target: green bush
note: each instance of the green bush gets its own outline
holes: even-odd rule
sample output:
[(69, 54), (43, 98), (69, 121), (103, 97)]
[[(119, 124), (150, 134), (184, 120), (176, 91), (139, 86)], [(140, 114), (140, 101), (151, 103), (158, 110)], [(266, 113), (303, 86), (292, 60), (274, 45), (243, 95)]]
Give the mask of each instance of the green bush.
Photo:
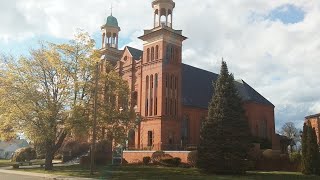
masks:
[(159, 162), (162, 156), (164, 156), (165, 152), (164, 154), (164, 151), (157, 151), (152, 154), (151, 159), (153, 163), (158, 162)]
[(193, 167), (196, 167), (197, 159), (197, 154), (198, 156), (197, 151), (192, 151), (189, 153), (188, 154), (187, 160), (188, 164), (189, 164)]
[(71, 141), (67, 142), (66, 142), (61, 149), (61, 154), (64, 156), (70, 156), (71, 159), (75, 158), (88, 152), (89, 148), (89, 144), (85, 142)]
[(262, 157), (265, 159), (275, 159), (274, 155), (273, 154), (273, 150), (271, 149), (267, 149), (262, 152)]
[(151, 157), (147, 156), (148, 157), (143, 157), (143, 161), (144, 165), (148, 165), (150, 162), (151, 161)]
[(13, 169), (19, 169), (19, 164), (14, 164), (12, 165)]
[(21, 148), (15, 151), (15, 152), (12, 158), (12, 162), (23, 162), (32, 160), (37, 158), (36, 152), (35, 149), (29, 147), (27, 148)]
[(95, 153), (95, 163), (98, 165), (106, 165), (108, 162), (112, 160), (112, 143), (110, 141), (104, 140), (102, 141), (101, 141), (96, 144)]
[(291, 162), (301, 162), (302, 157), (300, 153), (296, 152), (294, 152), (289, 155), (290, 161)]
[(176, 167), (180, 165), (181, 161), (181, 159), (177, 157), (173, 158), (169, 158), (161, 159), (160, 161), (162, 165), (168, 166), (172, 166)]

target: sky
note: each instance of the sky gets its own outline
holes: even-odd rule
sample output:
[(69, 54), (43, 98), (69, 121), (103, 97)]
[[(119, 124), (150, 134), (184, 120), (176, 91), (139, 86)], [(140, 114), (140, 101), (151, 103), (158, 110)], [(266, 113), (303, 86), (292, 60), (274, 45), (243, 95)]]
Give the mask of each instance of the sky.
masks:
[[(319, 0), (209, 0), (173, 0), (177, 3), (173, 13), (173, 28), (183, 30), (183, 35), (189, 38), (183, 43), (183, 62), (218, 74), (222, 57), (228, 62), (229, 70), (234, 74), (235, 78), (244, 80), (275, 105), (275, 115), (276, 129), (280, 129), (285, 122), (293, 122), (301, 129), (305, 116), (320, 112), (320, 4)], [(90, 33), (97, 43), (97, 48), (101, 48), (101, 37), (100, 28), (105, 22), (110, 13), (111, 3), (113, 7), (113, 14), (118, 20), (121, 29), (119, 43), (122, 48), (127, 45), (141, 49), (143, 44), (137, 37), (143, 34), (143, 29), (151, 29), (153, 24), (153, 11), (151, 7), (151, 0), (42, 0), (0, 0), (0, 53), (9, 54), (16, 56), (27, 55), (29, 49), (36, 48), (39, 41), (48, 41), (62, 44), (72, 38), (77, 29), (82, 29)]]

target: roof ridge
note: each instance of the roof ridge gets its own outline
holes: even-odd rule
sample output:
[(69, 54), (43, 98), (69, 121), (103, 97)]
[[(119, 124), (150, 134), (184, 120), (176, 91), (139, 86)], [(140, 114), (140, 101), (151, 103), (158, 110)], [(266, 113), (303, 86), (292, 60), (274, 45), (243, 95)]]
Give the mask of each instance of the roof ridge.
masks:
[[(244, 85), (247, 85), (245, 86), (244, 87), (247, 91), (247, 87), (246, 86), (247, 86), (261, 97), (269, 103), (273, 105), (274, 106), (271, 102), (257, 91), (247, 83), (243, 80), (242, 80)], [(249, 92), (248, 94), (250, 94)]]
[(200, 67), (196, 67), (188, 64), (182, 63), (182, 65), (185, 65), (196, 69), (199, 70), (210, 73), (217, 75), (219, 75), (219, 74), (212, 72), (208, 70), (202, 69)]

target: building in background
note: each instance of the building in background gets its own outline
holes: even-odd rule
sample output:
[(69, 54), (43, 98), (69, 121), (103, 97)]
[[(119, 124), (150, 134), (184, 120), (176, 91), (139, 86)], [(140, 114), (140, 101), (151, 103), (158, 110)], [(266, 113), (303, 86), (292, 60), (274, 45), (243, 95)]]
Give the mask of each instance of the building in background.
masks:
[(308, 121), (310, 121), (312, 128), (314, 128), (316, 132), (317, 137), (317, 141), (319, 145), (320, 143), (320, 130), (319, 132), (320, 128), (320, 113), (318, 114), (316, 114), (305, 117), (305, 122)]

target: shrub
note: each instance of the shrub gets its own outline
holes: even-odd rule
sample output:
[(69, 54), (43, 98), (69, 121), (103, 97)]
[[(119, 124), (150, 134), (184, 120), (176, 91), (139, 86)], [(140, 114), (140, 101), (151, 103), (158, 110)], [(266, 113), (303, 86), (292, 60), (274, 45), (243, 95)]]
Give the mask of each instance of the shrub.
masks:
[(81, 155), (79, 164), (82, 166), (90, 166), (90, 157), (88, 156), (82, 156)]
[(150, 162), (151, 161), (151, 157), (147, 156), (148, 157), (143, 157), (143, 161), (144, 165), (148, 165)]
[(54, 159), (61, 160), (62, 159), (62, 155), (60, 154), (58, 154), (54, 156)]
[(191, 168), (192, 166), (188, 163), (179, 163), (181, 164), (177, 167), (184, 168)]
[(273, 159), (273, 153), (272, 149), (266, 149), (268, 150), (264, 150), (262, 154), (263, 158), (266, 159)]
[(197, 151), (191, 151), (188, 155), (187, 159), (188, 165), (189, 163), (192, 167), (196, 167), (197, 159)]
[(88, 152), (89, 148), (89, 144), (85, 142), (71, 141), (67, 142), (66, 142), (62, 148), (61, 151), (64, 156), (72, 156), (69, 158), (74, 158), (84, 154)]
[(112, 144), (111, 142), (106, 140), (102, 140), (96, 144), (95, 153), (95, 163), (98, 165), (105, 165), (110, 161), (112, 160)]
[(300, 153), (296, 152), (294, 152), (289, 155), (290, 162), (301, 162), (302, 157)]
[(36, 159), (37, 155), (36, 156), (36, 152), (33, 148), (27, 147), (29, 148), (21, 148), (15, 151), (15, 152), (12, 158), (12, 162), (22, 162), (29, 161), (35, 159)]
[(168, 166), (172, 166), (176, 167), (180, 165), (181, 161), (181, 159), (177, 157), (173, 158), (169, 158), (161, 159), (160, 161), (162, 165)]
[(159, 162), (162, 156), (163, 157), (165, 155), (164, 151), (157, 151), (153, 153), (151, 157), (152, 162), (155, 163)]
[(13, 169), (19, 169), (19, 164), (14, 164), (12, 165)]

